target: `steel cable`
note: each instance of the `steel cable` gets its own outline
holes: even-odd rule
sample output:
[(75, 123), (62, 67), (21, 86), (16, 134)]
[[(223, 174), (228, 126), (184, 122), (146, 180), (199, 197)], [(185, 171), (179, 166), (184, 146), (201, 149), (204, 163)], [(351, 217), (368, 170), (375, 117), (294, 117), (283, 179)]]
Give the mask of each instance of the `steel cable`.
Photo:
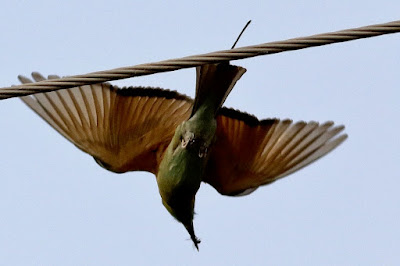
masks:
[(41, 92), (47, 92), (67, 88), (98, 83), (115, 80), (158, 73), (199, 66), (205, 64), (236, 60), (253, 57), (261, 55), (271, 54), (313, 47), (371, 37), (393, 33), (400, 32), (400, 20), (387, 23), (373, 25), (357, 28), (344, 30), (285, 40), (244, 47), (185, 57), (177, 59), (166, 60), (158, 62), (118, 68), (112, 70), (95, 72), (87, 74), (66, 77), (59, 79), (48, 80), (16, 86), (0, 88), (0, 99), (18, 97)]

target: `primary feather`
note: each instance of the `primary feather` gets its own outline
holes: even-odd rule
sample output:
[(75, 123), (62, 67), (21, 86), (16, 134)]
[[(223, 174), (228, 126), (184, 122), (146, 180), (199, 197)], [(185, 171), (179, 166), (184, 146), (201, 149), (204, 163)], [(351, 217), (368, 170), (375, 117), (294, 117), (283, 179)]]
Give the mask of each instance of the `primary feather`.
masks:
[[(116, 172), (123, 172), (139, 170), (156, 173), (163, 153), (170, 141), (177, 126), (189, 117), (192, 107), (192, 100), (175, 92), (154, 88), (137, 87), (124, 89), (120, 89), (107, 83), (77, 87), (70, 89), (38, 94), (22, 97), (23, 101), (61, 134), (85, 152), (93, 156), (100, 163), (109, 170)], [(33, 77), (36, 82), (45, 79), (39, 74), (34, 72)], [(32, 81), (24, 77), (20, 77), (21, 83), (28, 83)]]

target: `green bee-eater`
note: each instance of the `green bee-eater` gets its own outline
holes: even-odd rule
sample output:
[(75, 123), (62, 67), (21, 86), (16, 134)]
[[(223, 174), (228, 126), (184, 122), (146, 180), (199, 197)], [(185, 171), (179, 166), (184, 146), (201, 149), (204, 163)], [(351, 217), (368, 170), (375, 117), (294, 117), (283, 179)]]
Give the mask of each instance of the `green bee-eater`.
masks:
[[(93, 156), (97, 163), (108, 170), (118, 173), (130, 171), (148, 171), (155, 174), (162, 202), (169, 213), (185, 226), (196, 248), (200, 242), (194, 233), (193, 224), (195, 197), (202, 181), (210, 184), (221, 194), (230, 196), (247, 195), (263, 185), (269, 184), (300, 169), (316, 160), (336, 147), (346, 139), (347, 135), (339, 133), (345, 128), (341, 126), (335, 127), (331, 121), (321, 124), (314, 122), (301, 122), (294, 123), (290, 120), (268, 119), (260, 121), (253, 116), (232, 109), (220, 108), (235, 84), (245, 72), (244, 68), (226, 63), (205, 65), (197, 68), (196, 96), (194, 101), (188, 97), (175, 92), (158, 88), (134, 87), (120, 89), (107, 83), (85, 86), (22, 97), (23, 101), (61, 134), (83, 151)], [(34, 80), (39, 81), (46, 79), (38, 73), (32, 73)], [(19, 75), (21, 83), (31, 83), (30, 79)], [(59, 77), (49, 75), (49, 79)]]

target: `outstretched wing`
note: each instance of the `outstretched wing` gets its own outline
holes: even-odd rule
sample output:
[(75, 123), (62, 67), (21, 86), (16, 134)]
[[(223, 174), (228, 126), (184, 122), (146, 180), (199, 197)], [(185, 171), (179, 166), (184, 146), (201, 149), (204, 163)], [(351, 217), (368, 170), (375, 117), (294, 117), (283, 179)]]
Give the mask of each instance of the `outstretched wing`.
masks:
[(348, 137), (344, 134), (340, 134), (345, 126), (334, 126), (334, 122), (328, 122), (321, 124), (312, 121), (307, 123), (302, 121), (294, 123), (290, 120), (269, 119), (260, 121), (253, 116), (230, 109), (223, 108), (217, 118), (217, 140), (211, 151), (210, 158), (204, 177), (204, 181), (212, 185), (219, 193), (232, 196), (239, 195), (247, 195), (263, 185), (269, 184), (306, 166), (323, 156), (335, 148)]
[[(120, 89), (107, 83), (89, 85), (22, 97), (22, 100), (56, 130), (83, 151), (93, 156), (99, 164), (110, 171), (121, 172), (140, 170), (156, 173), (164, 152), (172, 137), (177, 126), (189, 117), (193, 103), (191, 99), (176, 92), (155, 88), (134, 87)], [(35, 81), (40, 81), (46, 79), (36, 72), (32, 74)], [(31, 79), (22, 76), (18, 77), (22, 83), (31, 83)], [(60, 78), (57, 76), (49, 76), (49, 78)]]

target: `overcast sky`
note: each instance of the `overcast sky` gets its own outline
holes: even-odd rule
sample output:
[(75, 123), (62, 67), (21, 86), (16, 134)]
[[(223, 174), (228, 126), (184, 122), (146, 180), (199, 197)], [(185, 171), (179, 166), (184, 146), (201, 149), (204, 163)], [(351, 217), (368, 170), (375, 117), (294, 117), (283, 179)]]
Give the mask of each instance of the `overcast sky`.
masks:
[[(385, 36), (232, 62), (247, 68), (247, 72), (237, 84), (225, 105), (254, 114), (260, 118), (274, 117), (323, 122), (329, 120), (345, 125), (350, 138), (335, 151), (314, 164), (247, 197), (231, 198), (219, 195), (210, 185), (203, 184), (197, 194), (195, 228), (201, 241), (199, 253), (194, 249), (183, 226), (175, 221), (162, 206), (154, 176), (141, 171), (119, 175), (108, 172), (98, 166), (91, 157), (81, 152), (45, 123), (18, 99), (0, 101), (0, 265), (400, 265), (400, 221), (400, 128), (399, 124), (400, 108), (400, 34)], [(238, 47), (391, 21), (400, 19), (400, 1), (395, 1), (283, 1), (153, 1), (5, 1), (0, 10), (0, 87), (18, 84), (17, 75), (38, 71), (44, 74), (73, 75), (215, 51), (229, 48), (248, 19), (254, 20), (238, 43)], [(159, 86), (194, 96), (195, 70), (190, 69), (119, 81), (112, 84)]]

